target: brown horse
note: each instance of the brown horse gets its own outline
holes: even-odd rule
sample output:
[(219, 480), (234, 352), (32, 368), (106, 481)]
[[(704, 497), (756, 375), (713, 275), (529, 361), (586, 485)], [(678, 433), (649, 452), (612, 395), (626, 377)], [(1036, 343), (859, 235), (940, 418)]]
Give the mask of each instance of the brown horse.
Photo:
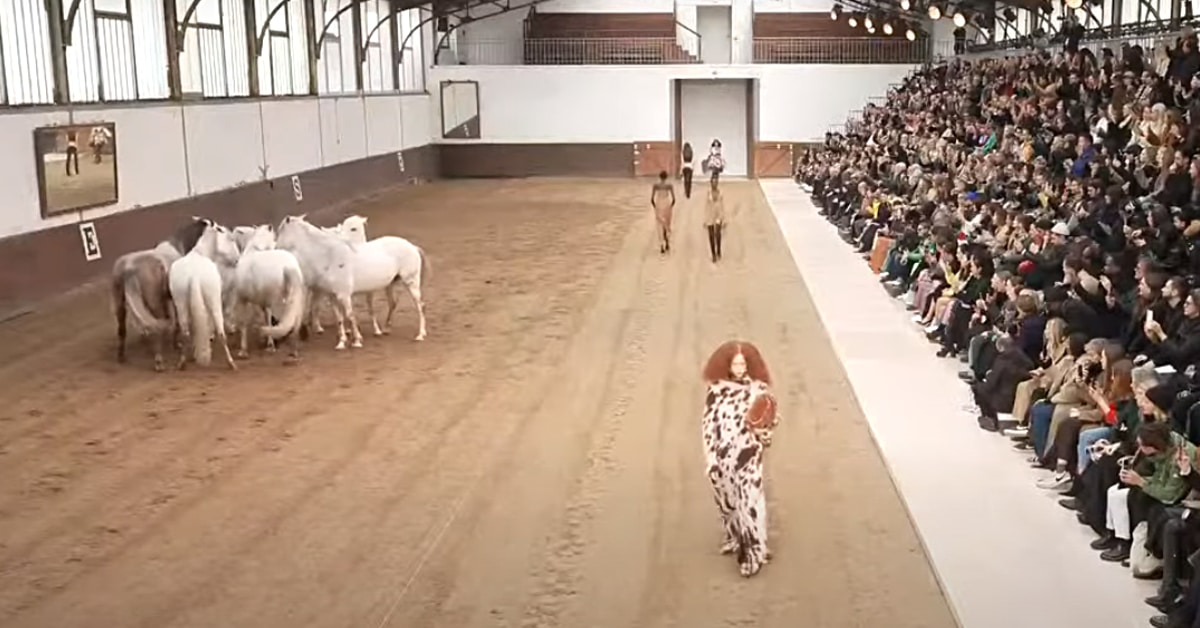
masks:
[(163, 371), (163, 342), (168, 332), (177, 331), (168, 282), (168, 270), (171, 263), (191, 251), (210, 221), (193, 217), (192, 221), (180, 228), (169, 238), (161, 242), (153, 249), (133, 252), (120, 257), (114, 265), (111, 281), (111, 289), (118, 334), (118, 361), (124, 363), (126, 359), (127, 313), (131, 313), (144, 335), (154, 335), (155, 371)]

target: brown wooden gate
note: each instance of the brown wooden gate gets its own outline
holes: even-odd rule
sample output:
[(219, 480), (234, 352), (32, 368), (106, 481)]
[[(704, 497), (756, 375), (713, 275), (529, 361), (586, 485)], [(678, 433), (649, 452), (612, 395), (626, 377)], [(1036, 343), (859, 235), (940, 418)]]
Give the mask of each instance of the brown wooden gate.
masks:
[(639, 177), (646, 176), (656, 177), (660, 172), (665, 171), (673, 177), (676, 173), (675, 147), (673, 142), (636, 142), (633, 146), (634, 174)]
[(793, 146), (789, 143), (760, 142), (756, 145), (754, 163), (755, 177), (765, 178), (770, 177), (791, 177), (793, 173)]

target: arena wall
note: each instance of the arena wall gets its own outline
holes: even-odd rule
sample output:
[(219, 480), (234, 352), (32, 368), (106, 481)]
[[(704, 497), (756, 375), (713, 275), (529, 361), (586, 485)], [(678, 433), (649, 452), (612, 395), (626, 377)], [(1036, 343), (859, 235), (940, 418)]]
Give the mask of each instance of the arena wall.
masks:
[[(440, 145), (441, 173), (449, 177), (482, 176), (520, 176), (566, 174), (601, 176), (628, 176), (633, 174), (632, 144), (673, 142), (676, 120), (679, 114), (672, 79), (757, 79), (756, 140), (761, 143), (807, 143), (821, 141), (829, 129), (844, 122), (850, 112), (860, 108), (872, 97), (882, 96), (916, 67), (908, 65), (755, 65), (751, 66), (525, 66), (441, 66), (429, 70), (429, 87), (436, 94), (441, 81), (478, 81), (480, 139), (434, 139)], [(440, 116), (440, 105), (435, 95), (434, 116)]]
[[(437, 177), (438, 158), (431, 140), (438, 119), (428, 94), (371, 94), (260, 100), (207, 101), (194, 103), (133, 103), (122, 106), (80, 106), (10, 111), (0, 115), (0, 191), (5, 190), (6, 202), (0, 221), (0, 318), (33, 300), (70, 288), (105, 271), (120, 254), (153, 245), (191, 215), (205, 215), (237, 225), (278, 219), (287, 213), (316, 212), (394, 185)], [(32, 130), (40, 126), (84, 123), (95, 120), (116, 123), (119, 202), (115, 205), (42, 218)], [(103, 258), (88, 263), (81, 252), (80, 221), (95, 224)], [(299, 176), (303, 201), (294, 199), (291, 176)]]

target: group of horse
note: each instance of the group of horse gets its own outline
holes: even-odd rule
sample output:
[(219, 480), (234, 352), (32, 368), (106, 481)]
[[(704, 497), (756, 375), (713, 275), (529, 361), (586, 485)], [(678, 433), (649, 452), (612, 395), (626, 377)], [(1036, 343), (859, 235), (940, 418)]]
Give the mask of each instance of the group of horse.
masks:
[[(318, 308), (323, 300), (331, 303), (338, 325), (337, 350), (362, 347), (362, 336), (353, 308), (353, 295), (364, 295), (376, 337), (389, 333), (397, 304), (396, 288), (403, 284), (414, 301), (419, 319), (416, 341), (426, 338), (426, 324), (422, 291), (430, 269), (424, 250), (402, 237), (384, 236), (367, 240), (365, 217), (350, 216), (334, 227), (318, 227), (301, 215), (285, 217), (277, 228), (271, 225), (226, 227), (206, 218), (195, 217), (153, 248), (125, 254), (116, 261), (110, 281), (118, 332), (118, 361), (126, 362), (127, 315), (131, 315), (143, 334), (152, 337), (156, 372), (164, 369), (163, 346), (170, 335), (179, 353), (178, 369), (184, 369), (190, 356), (200, 366), (209, 365), (215, 340), (231, 370), (237, 367), (227, 341), (229, 333), (240, 333), (239, 358), (248, 358), (248, 332), (256, 318), (265, 322), (257, 327), (265, 341), (267, 351), (274, 352), (276, 341), (290, 338), (290, 361), (299, 358), (299, 342), (310, 330), (323, 334)], [(373, 295), (383, 290), (389, 307), (382, 329), (375, 314)]]

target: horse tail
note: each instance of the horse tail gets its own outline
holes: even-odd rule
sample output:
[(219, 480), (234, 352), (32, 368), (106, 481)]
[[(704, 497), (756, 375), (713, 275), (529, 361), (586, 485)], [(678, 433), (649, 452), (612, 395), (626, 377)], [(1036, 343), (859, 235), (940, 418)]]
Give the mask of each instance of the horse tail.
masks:
[(145, 304), (140, 281), (136, 273), (132, 272), (126, 275), (123, 281), (123, 297), (126, 306), (143, 330), (154, 333), (162, 333), (170, 327), (170, 321), (159, 319), (150, 312)]
[(190, 316), (193, 351), (193, 356), (197, 365), (206, 366), (211, 363), (211, 320), (205, 304), (202, 281), (199, 276), (193, 276), (188, 286), (187, 305)]
[(294, 331), (301, 323), (306, 310), (305, 285), (301, 271), (296, 267), (287, 267), (285, 271), (284, 279), (287, 303), (286, 311), (276, 325), (261, 327), (260, 332), (274, 340), (282, 338)]
[(426, 253), (419, 245), (417, 248), (421, 262), (419, 277), (419, 286), (422, 290), (425, 287), (428, 277), (431, 272), (431, 268)]

